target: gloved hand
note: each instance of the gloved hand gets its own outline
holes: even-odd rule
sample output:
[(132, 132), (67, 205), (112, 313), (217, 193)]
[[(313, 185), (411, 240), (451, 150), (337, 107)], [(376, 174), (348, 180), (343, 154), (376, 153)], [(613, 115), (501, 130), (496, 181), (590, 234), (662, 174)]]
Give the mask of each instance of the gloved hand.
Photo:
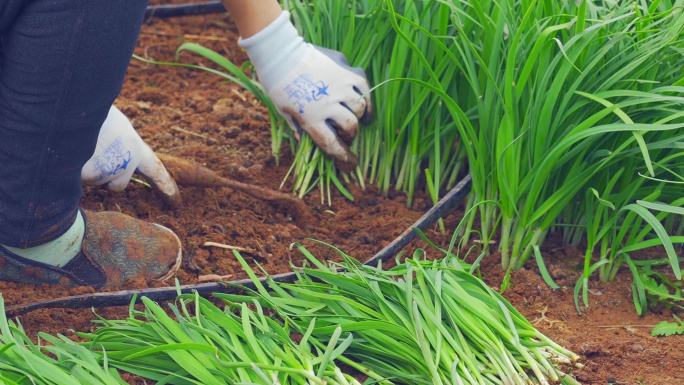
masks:
[(154, 189), (161, 193), (164, 199), (176, 208), (180, 203), (180, 195), (177, 185), (162, 163), (151, 149), (137, 133), (128, 119), (120, 110), (112, 106), (106, 119), (101, 128), (94, 154), (86, 163), (82, 169), (81, 179), (85, 184), (100, 185), (106, 184), (107, 188), (113, 191), (123, 191), (137, 170), (150, 184)]
[(336, 159), (338, 167), (346, 171), (353, 169), (356, 165), (357, 160), (347, 147), (358, 132), (360, 122), (371, 116), (371, 105), (368, 82), (362, 69), (350, 67), (343, 55), (339, 52), (316, 47), (303, 41), (292, 23), (288, 12), (283, 12), (276, 20), (259, 32), (248, 38), (240, 40), (240, 44), (246, 51), (256, 70), (260, 82), (276, 106), (293, 128), (298, 138), (303, 129), (325, 153)]

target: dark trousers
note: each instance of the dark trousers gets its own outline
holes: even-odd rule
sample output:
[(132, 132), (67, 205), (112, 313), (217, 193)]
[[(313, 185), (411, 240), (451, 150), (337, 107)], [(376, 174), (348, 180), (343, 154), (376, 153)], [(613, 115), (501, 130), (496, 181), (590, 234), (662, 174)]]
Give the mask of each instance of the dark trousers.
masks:
[(30, 247), (56, 238), (67, 230), (74, 221), (82, 192), (80, 178), (82, 166), (92, 156), (100, 128), (112, 103), (120, 90), (142, 21), (147, 0), (0, 0), (0, 243), (16, 247)]

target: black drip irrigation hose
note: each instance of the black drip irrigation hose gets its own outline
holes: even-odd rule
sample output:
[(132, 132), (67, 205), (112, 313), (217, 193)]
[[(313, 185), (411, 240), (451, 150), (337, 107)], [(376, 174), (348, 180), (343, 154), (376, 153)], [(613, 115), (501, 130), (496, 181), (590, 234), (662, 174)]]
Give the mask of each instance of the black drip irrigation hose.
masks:
[[(197, 284), (180, 286), (117, 291), (113, 292), (103, 292), (64, 297), (21, 305), (9, 306), (6, 310), (8, 317), (13, 317), (40, 309), (55, 308), (75, 308), (124, 306), (129, 305), (134, 298), (139, 298), (143, 296), (156, 301), (174, 300), (179, 293), (192, 293), (196, 292), (203, 296), (214, 292), (233, 293), (248, 288), (255, 289), (254, 283), (248, 279), (234, 281)], [(452, 210), (465, 198), (471, 187), (471, 175), (466, 175), (462, 180), (406, 230), (371, 258), (363, 264), (376, 267), (379, 262), (384, 262), (395, 256), (400, 250), (411, 242), (417, 235), (417, 230), (424, 230), (435, 223), (439, 219)], [(268, 276), (278, 282), (293, 282), (297, 278), (295, 273), (291, 272)], [(267, 278), (261, 278), (262, 282)]]
[(209, 1), (201, 3), (180, 4), (158, 5), (148, 6), (146, 10), (145, 17), (146, 20), (153, 18), (170, 18), (174, 17), (220, 13), (227, 12), (221, 1)]

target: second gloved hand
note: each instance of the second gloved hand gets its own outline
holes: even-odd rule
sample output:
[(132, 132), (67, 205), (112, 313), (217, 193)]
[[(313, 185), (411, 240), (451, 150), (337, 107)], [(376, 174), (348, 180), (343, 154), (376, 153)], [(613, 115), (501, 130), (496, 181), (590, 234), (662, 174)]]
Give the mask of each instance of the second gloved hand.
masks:
[(94, 185), (106, 185), (111, 191), (121, 191), (125, 189), (136, 171), (142, 175), (155, 189), (160, 192), (166, 201), (176, 207), (180, 202), (180, 196), (177, 185), (162, 163), (151, 149), (142, 139), (135, 130), (127, 117), (116, 107), (112, 106), (106, 119), (101, 128), (94, 154), (83, 167), (81, 177), (84, 183)]
[(324, 152), (336, 159), (336, 165), (348, 172), (356, 166), (356, 158), (350, 151), (348, 146), (357, 133), (360, 121), (371, 115), (371, 106), (368, 83), (363, 70), (350, 67), (340, 52), (319, 48), (305, 42), (290, 21), (288, 12), (283, 12), (276, 20), (256, 34), (248, 38), (240, 40), (240, 44), (247, 52), (256, 70), (259, 80), (280, 112), (284, 115), (298, 136), (304, 130)]

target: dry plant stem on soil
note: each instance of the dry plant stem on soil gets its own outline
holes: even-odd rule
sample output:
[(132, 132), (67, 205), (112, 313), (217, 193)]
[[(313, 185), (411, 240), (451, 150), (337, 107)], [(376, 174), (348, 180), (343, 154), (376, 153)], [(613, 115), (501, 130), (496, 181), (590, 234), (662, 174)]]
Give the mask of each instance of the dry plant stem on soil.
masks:
[(179, 185), (206, 188), (228, 188), (245, 193), (255, 198), (274, 203), (286, 209), (300, 225), (305, 225), (311, 223), (312, 215), (308, 206), (301, 200), (291, 195), (259, 186), (254, 185), (241, 182), (221, 176), (209, 169), (194, 162), (165, 154), (157, 154), (159, 158), (174, 178)]

